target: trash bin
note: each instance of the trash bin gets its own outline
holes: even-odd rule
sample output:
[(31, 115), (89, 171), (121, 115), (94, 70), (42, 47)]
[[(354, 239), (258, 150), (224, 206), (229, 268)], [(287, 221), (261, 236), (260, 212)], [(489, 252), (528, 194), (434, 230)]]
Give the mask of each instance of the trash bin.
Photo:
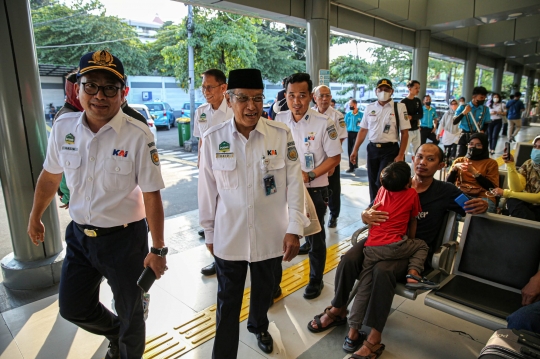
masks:
[(188, 118), (180, 118), (176, 120), (178, 125), (179, 144), (180, 148), (184, 146), (184, 142), (189, 140), (191, 136), (190, 129), (190, 119)]

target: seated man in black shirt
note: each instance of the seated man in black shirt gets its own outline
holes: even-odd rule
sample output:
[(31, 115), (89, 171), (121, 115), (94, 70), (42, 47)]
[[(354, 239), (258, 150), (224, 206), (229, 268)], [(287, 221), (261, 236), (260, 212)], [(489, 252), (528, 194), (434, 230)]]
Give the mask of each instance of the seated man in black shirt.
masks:
[[(426, 261), (426, 265), (430, 264), (433, 251), (433, 243), (443, 222), (446, 211), (451, 210), (463, 215), (467, 212), (473, 214), (484, 213), (487, 209), (487, 203), (481, 199), (477, 198), (467, 201), (465, 211), (455, 202), (455, 198), (461, 195), (461, 191), (451, 184), (434, 179), (434, 174), (445, 166), (443, 159), (444, 154), (440, 148), (433, 144), (424, 144), (418, 148), (413, 159), (413, 163), (415, 175), (412, 180), (412, 187), (416, 189), (419, 195), (422, 211), (417, 217), (417, 228), (416, 237), (424, 240), (430, 247), (430, 252)], [(374, 268), (373, 273), (372, 292), (365, 318), (355, 318), (354, 305), (351, 311), (349, 323), (351, 327), (343, 345), (344, 350), (352, 352), (360, 346), (360, 350), (355, 353), (360, 356), (368, 356), (375, 347), (381, 351), (381, 335), (390, 311), (396, 283), (396, 278), (403, 278), (407, 274), (408, 260), (380, 261)], [(342, 257), (336, 272), (335, 283), (335, 297), (323, 314), (316, 316), (314, 320), (308, 323), (308, 329), (313, 332), (320, 332), (334, 326), (346, 323), (347, 305), (348, 298), (356, 280), (362, 270), (363, 254), (363, 245), (355, 245)], [(378, 204), (374, 204), (371, 208), (366, 209), (362, 214), (362, 221), (367, 224), (376, 225), (381, 222), (386, 221), (388, 213), (377, 211)], [(369, 336), (359, 330), (362, 323), (372, 328)], [(369, 346), (361, 346), (365, 339)]]

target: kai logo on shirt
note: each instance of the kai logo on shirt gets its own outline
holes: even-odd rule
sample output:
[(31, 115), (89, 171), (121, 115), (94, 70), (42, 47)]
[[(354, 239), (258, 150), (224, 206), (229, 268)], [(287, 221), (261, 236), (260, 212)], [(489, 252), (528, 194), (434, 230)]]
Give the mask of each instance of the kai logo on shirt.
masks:
[(267, 155), (270, 156), (277, 156), (277, 150), (267, 150)]
[(123, 157), (127, 157), (128, 153), (128, 151), (121, 150), (115, 149), (113, 149), (113, 151), (112, 155), (115, 156)]

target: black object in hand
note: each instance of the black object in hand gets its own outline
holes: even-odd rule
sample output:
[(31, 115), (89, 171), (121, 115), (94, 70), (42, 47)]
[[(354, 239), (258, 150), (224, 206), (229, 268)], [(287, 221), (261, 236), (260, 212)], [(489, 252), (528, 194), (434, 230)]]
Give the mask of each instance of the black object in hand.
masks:
[(137, 284), (144, 292), (148, 292), (150, 288), (156, 279), (156, 276), (153, 270), (148, 266), (143, 271), (137, 282)]
[(505, 142), (505, 153), (503, 155), (504, 158), (507, 159), (509, 158), (511, 149), (511, 145), (510, 142)]

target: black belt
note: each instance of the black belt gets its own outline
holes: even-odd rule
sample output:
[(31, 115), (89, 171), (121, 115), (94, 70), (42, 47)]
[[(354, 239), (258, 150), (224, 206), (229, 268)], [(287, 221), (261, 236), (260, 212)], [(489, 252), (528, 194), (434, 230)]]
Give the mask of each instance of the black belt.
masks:
[(382, 148), (391, 147), (398, 143), (396, 142), (379, 143), (375, 143), (371, 142), (369, 143), (371, 144), (378, 148)]
[(82, 225), (75, 223), (78, 228), (87, 236), (90, 237), (96, 237), (105, 235), (116, 232), (125, 228), (130, 224), (126, 224), (118, 226), (105, 228), (97, 227), (89, 225)]
[(307, 192), (316, 192), (320, 190), (327, 189), (328, 187), (326, 186), (322, 186), (324, 187), (307, 187), (305, 188), (309, 191)]
[(420, 129), (426, 129), (433, 130), (433, 127), (429, 128), (431, 127), (427, 127), (421, 126)]

